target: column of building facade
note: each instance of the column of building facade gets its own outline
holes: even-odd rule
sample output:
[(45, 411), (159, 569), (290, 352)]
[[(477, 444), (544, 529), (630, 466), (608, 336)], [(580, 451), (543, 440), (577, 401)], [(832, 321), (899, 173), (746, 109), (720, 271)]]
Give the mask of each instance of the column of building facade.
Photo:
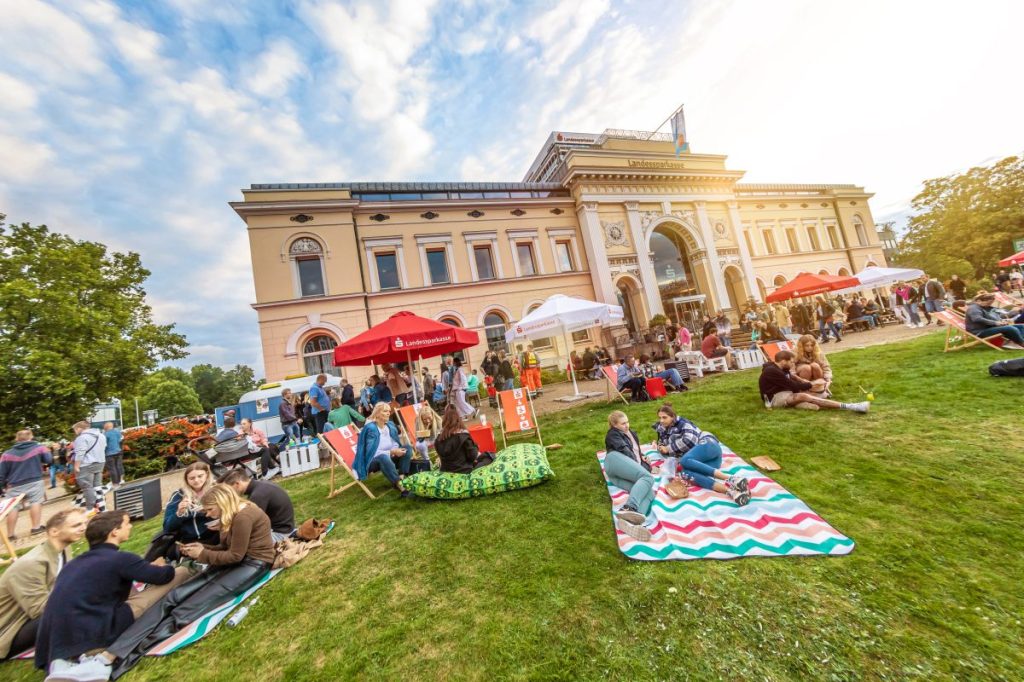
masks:
[(597, 211), (597, 203), (587, 202), (579, 205), (577, 211), (585, 250), (590, 267), (590, 271), (596, 296), (604, 303), (617, 305), (618, 301), (614, 289), (604, 241), (604, 234)]
[(749, 284), (749, 290), (756, 301), (762, 302), (759, 288), (756, 284), (756, 280), (751, 257), (743, 231), (739, 210), (738, 203), (730, 201), (727, 205), (730, 221), (732, 225), (734, 237), (738, 245), (741, 261), (742, 269), (745, 277)]
[(658, 286), (656, 274), (650, 258), (649, 242), (644, 234), (639, 213), (639, 202), (625, 202), (625, 206), (632, 240), (634, 244), (642, 286), (651, 316), (665, 313)]
[(711, 278), (714, 286), (719, 309), (729, 308), (729, 299), (726, 288), (722, 269), (719, 260), (714, 236), (706, 210), (706, 202), (702, 201), (695, 202), (699, 225), (707, 256)]

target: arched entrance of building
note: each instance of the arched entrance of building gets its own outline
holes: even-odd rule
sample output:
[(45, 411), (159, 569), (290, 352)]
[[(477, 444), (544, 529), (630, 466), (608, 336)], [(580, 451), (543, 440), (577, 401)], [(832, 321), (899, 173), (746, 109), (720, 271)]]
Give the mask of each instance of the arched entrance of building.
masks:
[(742, 274), (738, 267), (734, 266), (728, 266), (723, 272), (730, 305), (739, 315), (742, 312), (748, 297), (743, 281)]
[(668, 220), (656, 226), (650, 234), (649, 245), (658, 291), (665, 314), (678, 324), (682, 324), (694, 331), (699, 329), (701, 316), (707, 312), (704, 302), (705, 298), (701, 279), (707, 273), (696, 273), (690, 258), (701, 249), (693, 234), (683, 226)]
[(623, 275), (615, 282), (619, 305), (623, 308), (624, 316), (624, 322), (631, 336), (637, 336), (641, 330), (646, 328), (648, 321), (644, 319), (644, 309), (639, 284), (631, 275)]

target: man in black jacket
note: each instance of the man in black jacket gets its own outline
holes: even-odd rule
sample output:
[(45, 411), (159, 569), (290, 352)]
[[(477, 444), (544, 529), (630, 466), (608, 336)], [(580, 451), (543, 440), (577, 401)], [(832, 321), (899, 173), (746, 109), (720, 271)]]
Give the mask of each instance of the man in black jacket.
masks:
[(274, 483), (252, 479), (247, 471), (243, 469), (236, 469), (225, 475), (219, 482), (232, 486), (238, 494), (246, 496), (249, 500), (266, 513), (271, 522), (272, 532), (272, 538), (275, 543), (290, 535), (295, 529), (293, 503), (285, 490)]
[(850, 403), (843, 403), (818, 397), (809, 392), (813, 390), (821, 391), (824, 387), (823, 380), (809, 382), (793, 376), (791, 372), (794, 366), (795, 356), (791, 351), (783, 350), (776, 354), (774, 362), (768, 362), (763, 365), (759, 381), (759, 389), (766, 406), (770, 408), (781, 407), (792, 407), (804, 409), (840, 409), (864, 413), (868, 413), (870, 402)]
[[(86, 656), (87, 652), (107, 647), (144, 612), (172, 589), (191, 577), (186, 568), (175, 569), (160, 558), (150, 564), (133, 553), (119, 550), (119, 546), (130, 537), (132, 525), (125, 511), (100, 512), (90, 521), (84, 533), (91, 549), (67, 564), (57, 577), (40, 622), (35, 653), (35, 666), (47, 670), (52, 677), (68, 674), (68, 679), (87, 679), (83, 675), (95, 669), (97, 676), (110, 673), (109, 663), (96, 656)], [(143, 592), (137, 592), (131, 588), (134, 581), (149, 584)]]

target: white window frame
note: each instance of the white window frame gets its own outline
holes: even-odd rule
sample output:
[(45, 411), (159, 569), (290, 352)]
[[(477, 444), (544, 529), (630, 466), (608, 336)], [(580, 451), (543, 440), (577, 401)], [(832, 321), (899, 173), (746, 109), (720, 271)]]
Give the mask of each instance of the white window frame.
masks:
[(547, 274), (544, 267), (543, 257), (540, 251), (538, 232), (535, 228), (531, 230), (509, 230), (506, 234), (511, 246), (515, 271), (517, 278), (522, 277), (522, 265), (519, 260), (517, 245), (524, 242), (530, 242), (534, 261), (535, 276), (543, 275)]
[[(473, 282), (486, 281), (495, 281), (505, 279), (500, 256), (498, 249), (498, 238), (497, 231), (492, 232), (484, 232), (464, 233), (463, 238), (467, 247), (467, 254), (470, 265), (471, 277)], [(492, 266), (495, 275), (495, 279), (481, 280), (477, 269), (474, 248), (478, 245), (486, 245), (490, 247)]]
[(439, 247), (444, 250), (448, 271), (449, 281), (444, 283), (436, 283), (440, 285), (447, 284), (459, 284), (459, 279), (455, 264), (452, 237), (448, 235), (420, 235), (416, 237), (420, 260), (423, 282), (423, 286), (431, 286), (435, 284), (430, 273), (427, 255), (428, 250), (437, 250)]
[[(403, 239), (399, 237), (375, 237), (363, 239), (364, 250), (370, 281), (370, 289), (373, 294), (381, 291), (376, 264), (376, 252), (395, 251), (398, 268), (399, 282), (399, 290), (408, 288), (409, 277), (405, 265)], [(394, 291), (397, 289), (387, 289), (386, 291)]]
[[(578, 272), (582, 271), (582, 263), (579, 255), (579, 251), (576, 236), (576, 231), (572, 229), (547, 229), (548, 237), (556, 272)], [(569, 242), (569, 253), (571, 261), (571, 269), (566, 271), (561, 269), (557, 250), (559, 242)]]

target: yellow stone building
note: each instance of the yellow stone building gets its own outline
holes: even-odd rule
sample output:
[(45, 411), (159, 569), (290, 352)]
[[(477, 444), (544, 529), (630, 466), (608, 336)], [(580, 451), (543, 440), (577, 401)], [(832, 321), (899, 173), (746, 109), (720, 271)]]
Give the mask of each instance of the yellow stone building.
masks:
[[(602, 134), (552, 133), (521, 183), (364, 183), (256, 184), (242, 191), (243, 201), (229, 204), (247, 224), (267, 379), (331, 370), (331, 348), (401, 310), (480, 331), (482, 343), (467, 354), (470, 365), (477, 365), (487, 347), (504, 347), (504, 330), (551, 294), (560, 293), (624, 305), (627, 319), (623, 327), (575, 334), (571, 342), (577, 351), (588, 345), (623, 346), (643, 332), (657, 313), (694, 326), (703, 312), (724, 309), (734, 318), (750, 298), (758, 301), (802, 271), (849, 275), (868, 265), (886, 265), (868, 203), (872, 195), (856, 185), (742, 184), (743, 171), (726, 169), (726, 156), (688, 153), (676, 157), (670, 135), (609, 129)], [(569, 353), (560, 338), (536, 342), (546, 364), (556, 364)], [(352, 381), (361, 381), (368, 369), (344, 370)]]

